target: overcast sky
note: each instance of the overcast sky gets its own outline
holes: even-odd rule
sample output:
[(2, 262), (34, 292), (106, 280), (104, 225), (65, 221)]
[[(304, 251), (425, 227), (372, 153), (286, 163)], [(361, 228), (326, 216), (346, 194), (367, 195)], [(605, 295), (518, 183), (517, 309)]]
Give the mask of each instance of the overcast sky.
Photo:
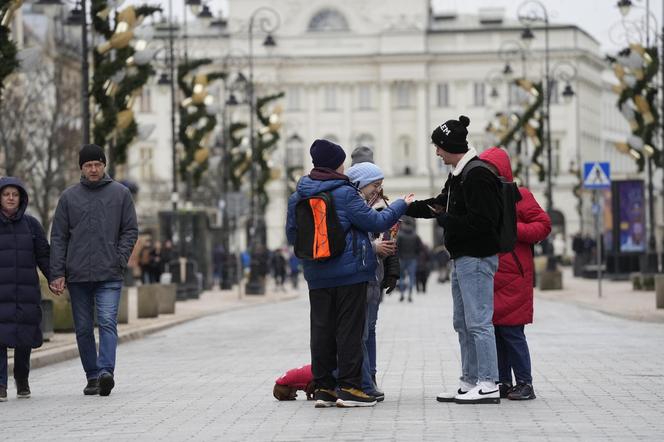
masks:
[[(612, 42), (609, 36), (610, 28), (620, 22), (621, 16), (616, 4), (618, 0), (541, 0), (547, 7), (552, 23), (570, 23), (575, 24), (587, 31), (600, 42), (604, 51), (615, 50), (618, 46)], [(433, 0), (434, 11), (456, 11), (462, 13), (476, 13), (480, 7), (504, 7), (506, 16), (516, 18), (518, 8), (523, 0)], [(228, 12), (228, 0), (210, 0), (208, 4), (215, 15), (221, 10), (226, 16)], [(657, 26), (661, 26), (662, 1), (649, 0), (651, 11), (657, 21)], [(635, 5), (641, 8), (641, 12), (635, 9), (631, 12), (630, 17), (636, 18), (643, 15), (648, 0), (631, 0)], [(176, 16), (181, 16), (184, 0), (173, 0)], [(169, 2), (162, 0), (161, 3), (167, 8)], [(145, 1), (129, 0), (133, 3), (142, 3)]]

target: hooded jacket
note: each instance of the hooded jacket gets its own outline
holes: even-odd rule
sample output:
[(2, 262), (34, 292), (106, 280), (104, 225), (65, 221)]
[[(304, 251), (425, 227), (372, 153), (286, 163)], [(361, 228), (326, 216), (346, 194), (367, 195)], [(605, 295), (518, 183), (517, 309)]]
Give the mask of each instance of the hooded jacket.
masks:
[[(521, 200), (516, 204), (517, 214), (517, 242), (512, 252), (500, 254), (498, 270), (494, 278), (494, 314), (493, 319), (494, 325), (521, 325), (533, 322), (533, 287), (534, 267), (532, 249), (532, 245), (545, 239), (551, 231), (551, 225), (550, 218), (537, 202), (531, 192), (524, 187), (520, 187)], [(480, 155), (480, 159), (494, 166), (506, 180), (512, 181), (513, 177), (508, 154), (502, 149), (494, 147), (487, 150)]]
[(51, 257), (50, 266), (53, 279), (65, 276), (67, 283), (111, 281), (123, 280), (123, 274), (138, 236), (138, 229), (133, 200), (128, 189), (105, 174), (99, 182), (92, 182), (81, 176), (80, 183), (70, 187), (64, 191), (58, 203), (54, 217), (51, 235)]
[[(469, 171), (464, 179), (463, 170), (470, 162), (479, 160), (473, 148), (462, 159), (448, 178), (440, 194), (434, 198), (413, 202), (405, 214), (418, 218), (437, 218), (439, 225), (444, 228), (444, 241), (452, 259), (466, 256), (484, 258), (498, 253), (498, 228), (500, 217), (500, 183), (494, 173), (483, 167), (477, 167)], [(440, 206), (446, 209), (439, 215), (434, 214), (428, 206)]]
[(17, 213), (10, 218), (0, 211), (0, 347), (29, 347), (36, 348), (42, 345), (42, 333), (40, 328), (42, 315), (40, 306), (41, 300), (41, 293), (37, 266), (48, 279), (49, 277), (49, 246), (43, 228), (35, 218), (25, 213), (29, 200), (28, 194), (24, 186), (18, 179), (11, 177), (0, 178), (0, 191), (8, 186), (16, 187), (20, 194), (20, 203)]
[(390, 206), (379, 212), (368, 206), (355, 187), (343, 176), (330, 171), (327, 175), (323, 173), (313, 173), (309, 176), (305, 176), (298, 182), (297, 189), (289, 199), (286, 232), (288, 240), (291, 245), (295, 243), (297, 232), (295, 208), (301, 198), (315, 195), (322, 192), (330, 192), (333, 200), (336, 213), (346, 234), (346, 244), (343, 254), (326, 261), (302, 261), (304, 275), (310, 290), (343, 286), (375, 281), (377, 260), (367, 232), (380, 232), (388, 230), (406, 211), (407, 206), (404, 200), (396, 200)]

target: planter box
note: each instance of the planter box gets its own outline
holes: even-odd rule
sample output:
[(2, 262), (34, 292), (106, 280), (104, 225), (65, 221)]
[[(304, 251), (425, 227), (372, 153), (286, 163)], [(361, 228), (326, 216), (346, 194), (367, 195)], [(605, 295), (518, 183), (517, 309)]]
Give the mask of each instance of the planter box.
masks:
[(53, 302), (51, 299), (42, 299), (41, 302), (42, 317), (41, 324), (41, 328), (43, 339), (44, 341), (48, 341), (53, 336), (54, 332), (54, 325)]
[(664, 274), (656, 274), (655, 277), (656, 304), (656, 309), (664, 309)]
[(138, 306), (137, 310), (138, 314), (138, 318), (154, 318), (159, 316), (159, 299), (158, 292), (159, 284), (148, 284), (137, 287), (137, 300)]
[(176, 299), (177, 289), (175, 284), (157, 284), (156, 287), (158, 287), (159, 309), (159, 314), (175, 314)]
[(118, 316), (117, 320), (119, 324), (125, 324), (129, 323), (129, 291), (129, 287), (123, 287), (121, 292), (121, 296), (118, 311)]

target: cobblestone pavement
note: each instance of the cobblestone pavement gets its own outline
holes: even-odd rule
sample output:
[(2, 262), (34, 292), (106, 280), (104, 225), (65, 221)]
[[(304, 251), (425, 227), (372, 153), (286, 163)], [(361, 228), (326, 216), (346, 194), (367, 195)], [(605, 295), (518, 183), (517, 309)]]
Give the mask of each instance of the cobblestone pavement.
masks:
[(504, 401), (499, 405), (461, 405), (436, 403), (435, 396), (443, 385), (455, 388), (459, 369), (458, 346), (451, 324), (451, 302), (448, 285), (433, 285), (427, 295), (416, 295), (414, 304), (398, 303), (398, 294), (386, 298), (379, 316), (379, 381), (386, 393), (386, 401), (370, 409), (314, 409), (312, 403), (302, 400), (278, 403), (270, 395), (274, 379), (285, 370), (308, 362), (308, 301), (305, 295), (297, 300), (233, 311), (200, 319), (118, 347), (117, 387), (109, 398), (82, 396), (84, 377), (78, 359), (34, 370), (31, 376), (33, 398), (18, 401), (11, 385), (8, 402), (0, 404), (0, 440), (251, 440), (430, 440), (434, 441), (481, 440), (533, 441), (544, 440), (663, 440), (664, 425), (664, 325), (619, 319), (572, 305), (545, 300), (536, 301), (536, 323), (527, 329), (533, 358), (536, 400), (523, 402)]

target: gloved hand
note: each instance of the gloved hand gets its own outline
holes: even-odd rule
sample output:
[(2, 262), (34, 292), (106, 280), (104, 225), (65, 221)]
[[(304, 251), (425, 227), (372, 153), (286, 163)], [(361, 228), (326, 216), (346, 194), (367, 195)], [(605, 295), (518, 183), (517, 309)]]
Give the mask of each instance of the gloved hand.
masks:
[(388, 290), (386, 290), (386, 294), (390, 294), (395, 288), (397, 283), (397, 278), (396, 278), (392, 276), (388, 276), (383, 279), (383, 281), (381, 287)]

